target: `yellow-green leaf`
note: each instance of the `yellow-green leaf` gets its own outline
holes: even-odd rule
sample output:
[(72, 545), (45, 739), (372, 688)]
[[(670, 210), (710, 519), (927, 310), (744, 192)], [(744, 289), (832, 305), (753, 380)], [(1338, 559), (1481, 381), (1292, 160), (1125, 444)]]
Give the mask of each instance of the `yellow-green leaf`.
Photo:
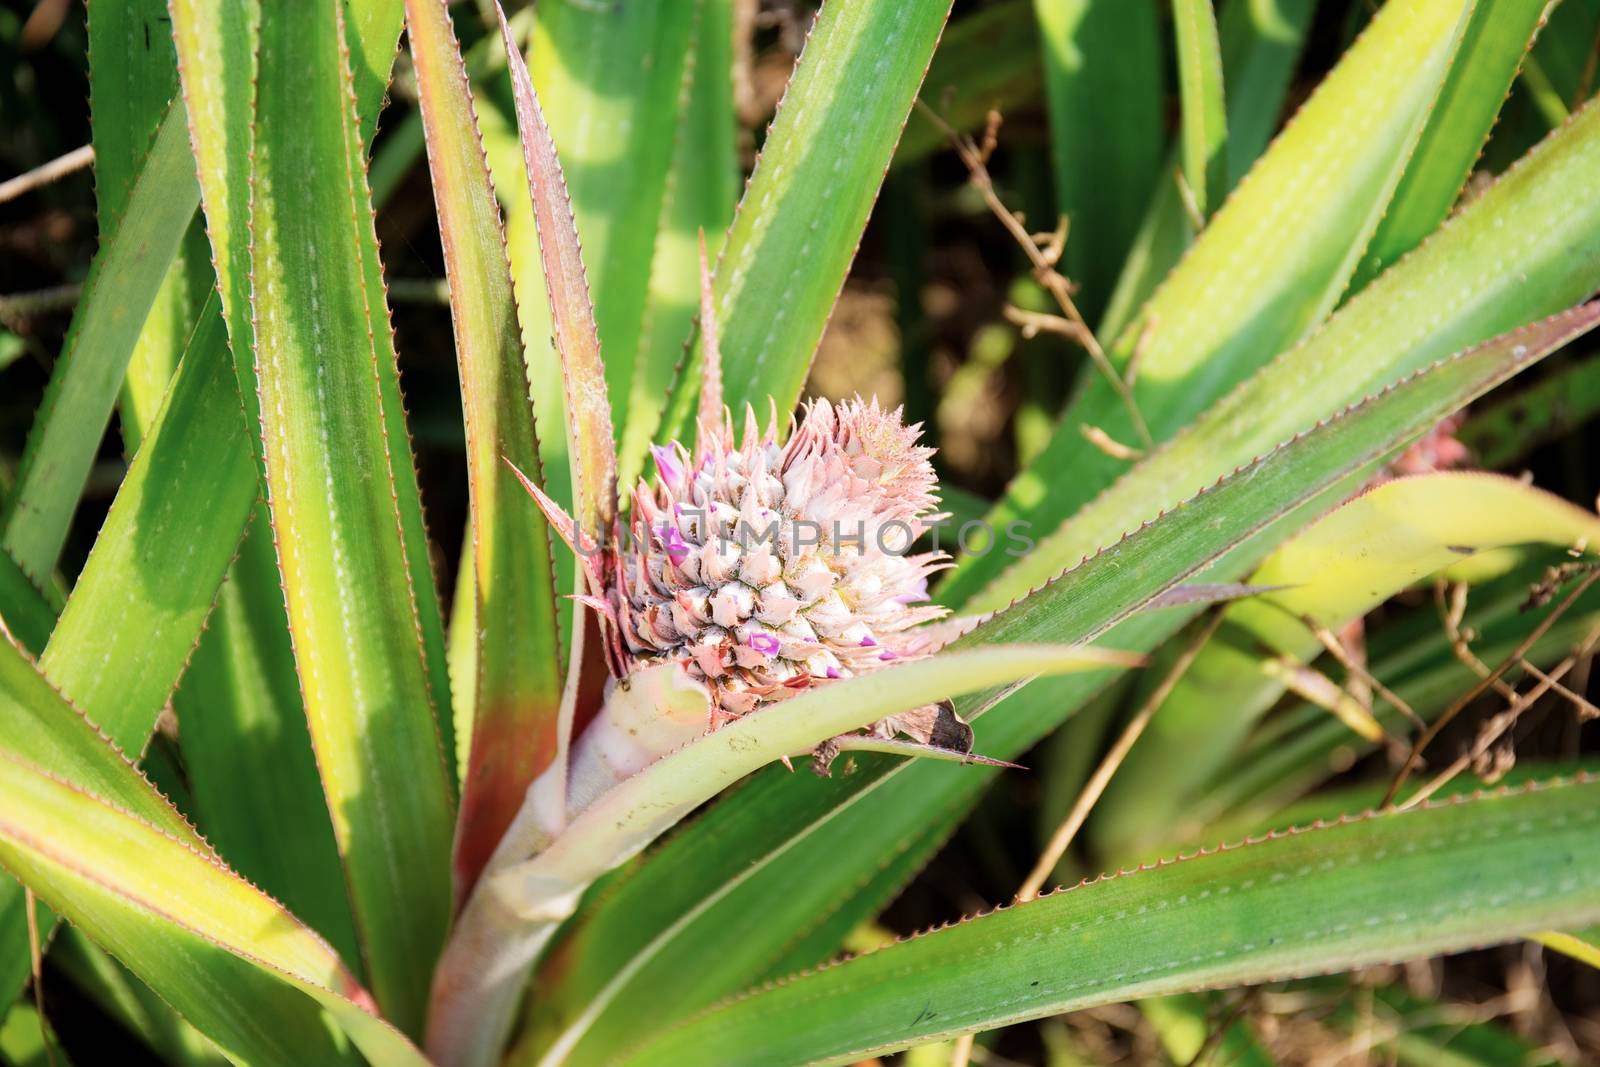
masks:
[(529, 399), (512, 284), (501, 223), (460, 50), (444, 0), (407, 0), (408, 39), (414, 61), (448, 281), (466, 427), (470, 496), (474, 677), (455, 680), (472, 689), (473, 724), (455, 847), (456, 893), (467, 893), (520, 806), (529, 785), (554, 756), (561, 681), (550, 536), (544, 517), (521, 489), (514, 470), (539, 472), (539, 446)]

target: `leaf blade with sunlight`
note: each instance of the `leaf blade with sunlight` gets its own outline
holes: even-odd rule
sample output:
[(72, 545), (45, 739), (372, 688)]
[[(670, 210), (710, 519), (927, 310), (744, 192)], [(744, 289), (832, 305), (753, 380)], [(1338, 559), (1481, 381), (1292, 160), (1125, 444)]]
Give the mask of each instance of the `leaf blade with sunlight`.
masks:
[[(1584, 779), (1456, 803), (1332, 824), (1100, 880), (947, 928), (747, 995), (643, 1043), (624, 1063), (643, 1065), (676, 1063), (686, 1050), (724, 1064), (844, 1063), (922, 1041), (1139, 996), (1256, 982), (1426, 956), (1502, 941), (1564, 921), (1584, 921), (1600, 913), (1600, 854), (1583, 843), (1591, 839), (1600, 782)], [(1404, 884), (1408, 893), (1397, 901), (1393, 886)]]
[(412, 579), (429, 573), (426, 560), (411, 555), (393, 463), (411, 469), (403, 426), (391, 423), (384, 380), (393, 381), (395, 357), (387, 330), (374, 333), (370, 316), (383, 297), (368, 288), (379, 267), (341, 11), (336, 5), (303, 18), (275, 8), (263, 11), (252, 187), (255, 203), (270, 207), (252, 212), (251, 307), (255, 322), (255, 364), (269, 501), (306, 710), (375, 994), (386, 1015), (405, 1031), (420, 1031), (431, 965), (443, 943), (450, 909), (449, 858), (454, 812), (437, 717), (447, 696), (432, 689), (420, 613), (437, 595)]
[[(168, 996), (189, 1020), (234, 1056), (289, 1067), (313, 1053), (321, 1063), (354, 1062), (317, 1020), (318, 1006), (328, 1009), (362, 1050), (386, 1063), (421, 1065), (426, 1062), (399, 1033), (371, 1012), (369, 997), (326, 944), (268, 898), (239, 879), (200, 845), (184, 841), (108, 802), (8, 753), (0, 756), (0, 786), (9, 800), (0, 821), (0, 858), (58, 910)], [(248, 1013), (236, 1009), (242, 997), (252, 1006)], [(120, 773), (136, 778), (131, 766)]]

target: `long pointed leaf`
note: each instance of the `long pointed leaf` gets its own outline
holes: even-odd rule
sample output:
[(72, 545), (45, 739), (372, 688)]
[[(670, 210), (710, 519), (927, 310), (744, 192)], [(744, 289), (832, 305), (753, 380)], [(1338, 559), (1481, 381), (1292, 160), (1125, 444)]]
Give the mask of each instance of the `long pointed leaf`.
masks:
[(450, 291), (468, 446), (475, 677), (458, 681), (473, 688), (474, 717), (455, 848), (457, 897), (468, 891), (515, 814), (532, 780), (554, 758), (561, 680), (550, 534), (540, 510), (529, 506), (514, 469), (538, 472), (539, 448), (528, 398), (517, 316), (501, 224), (459, 47), (443, 0), (407, 0), (408, 39), (414, 60)]
[(502, 13), (500, 25), (509, 60), (519, 128), (551, 316), (555, 345), (562, 369), (575, 516), (580, 532), (597, 541), (607, 534), (616, 510), (617, 462), (604, 364), (577, 231), (560, 163), (527, 68)]
[[(1403, 374), (1581, 300), (1600, 286), (1600, 202), (1570, 196), (1571, 183), (1600, 165), (1600, 108), (1591, 107), (1554, 135), (1408, 257), (1340, 309), (1311, 339), (1282, 355), (1202, 415), (1180, 435), (1077, 512), (1070, 530), (1053, 534), (1054, 524), (1031, 528), (1040, 545), (1025, 559), (1013, 562), (993, 552), (978, 570), (1000, 574), (980, 594), (961, 601), (966, 608), (998, 608), (1146, 517), (1152, 507), (1167, 507), (1286, 437)], [(954, 599), (975, 590), (977, 573), (946, 586), (943, 594)]]
[(1319, 827), (1091, 883), (950, 927), (733, 1001), (650, 1041), (623, 1062), (642, 1065), (684, 1062), (684, 1057), (727, 1064), (844, 1063), (925, 1040), (1135, 997), (1313, 974), (1466, 949), (1530, 933), (1557, 923), (1591, 921), (1600, 914), (1600, 852), (1592, 848), (1600, 783), (1586, 780)]
[(328, 946), (277, 905), (231, 873), (206, 849), (184, 841), (104, 799), (8, 753), (0, 756), (0, 790), (8, 800), (0, 820), (0, 859), (52, 905), (171, 999), (187, 1018), (234, 1057), (265, 1064), (350, 1062), (319, 1021), (319, 1007), (329, 1010), (358, 1046), (379, 1062), (422, 1065), (427, 1061), (396, 1031), (370, 1012), (370, 999)]
[(36, 417), (8, 504), (3, 546), (36, 584), (42, 585), (55, 564), (141, 329), (200, 197), (184, 132), (184, 107), (175, 100), (164, 115), (129, 197), (126, 216), (95, 257), (66, 344)]
[(1478, 0), (1460, 48), (1412, 158), (1364, 255), (1351, 287), (1357, 291), (1435, 229), (1454, 204), (1486, 140), (1522, 62), (1551, 7), (1548, 0)]
[(1180, 86), (1183, 173), (1198, 212), (1203, 219), (1219, 203), (1227, 181), (1226, 127), (1222, 59), (1216, 19), (1211, 0), (1172, 0)]
[[(141, 788), (136, 775), (124, 776), (106, 761), (107, 739), (47, 681), (24, 651), (7, 638), (0, 643), (0, 751), (39, 765), (109, 799), (145, 819), (155, 822), (177, 839), (200, 843), (188, 825), (153, 793)], [(29, 972), (28, 936), (23, 892), (15, 880), (0, 878), (0, 991), (8, 1004), (21, 990)], [(41, 916), (41, 929), (48, 930), (52, 920), (47, 912)]]
[(420, 1028), (430, 966), (442, 944), (450, 907), (448, 860), (453, 813), (433, 691), (418, 609), (437, 596), (412, 578), (429, 574), (404, 523), (395, 464), (411, 465), (403, 429), (388, 395), (395, 360), (387, 329), (373, 330), (373, 313), (384, 297), (370, 288), (379, 266), (341, 6), (328, 3), (308, 12), (263, 10), (252, 193), (251, 306), (255, 323), (255, 368), (269, 499), (295, 651), (314, 747), (343, 857), (370, 979), (386, 1015), (409, 1032)]
[[(336, 945), (352, 963), (359, 961), (349, 902), (307, 728), (269, 523), (264, 506), (222, 590), (214, 623), (202, 639), (176, 702), (184, 753), (208, 835), (234, 866), (285, 901)], [(185, 99), (190, 100), (190, 135), (201, 180), (208, 235), (237, 378), (234, 405), (242, 404), (247, 417), (239, 421), (240, 447), (260, 460), (259, 416), (250, 299), (250, 186), (255, 124), (260, 8), (253, 0), (214, 4), (172, 0), (170, 10)], [(358, 0), (350, 5), (358, 53), (392, 62), (400, 15), (398, 2)], [(407, 455), (395, 453), (396, 489), (411, 546), (422, 521)], [(357, 103), (364, 133), (373, 130), (387, 80), (384, 71), (358, 76)], [(429, 645), (431, 597), (418, 602), (425, 643)], [(174, 505), (202, 515), (207, 505), (174, 501)], [(446, 691), (433, 670), (434, 694), (443, 701)], [(380, 382), (394, 373), (379, 363)], [(254, 496), (257, 474), (247, 479)]]
[[(1117, 621), (1268, 524), (1273, 512), (1254, 502), (1270, 500), (1279, 515), (1296, 504), (1314, 502), (1323, 488), (1370, 469), (1397, 446), (1424, 434), (1435, 422), (1600, 323), (1600, 301), (1594, 301), (1498, 338), (1416, 373), (1223, 478), (1214, 486), (1097, 552), (1090, 560), (1057, 577), (954, 644), (1027, 640), (1049, 633), (1080, 641), (1092, 640)], [(1118, 587), (1114, 610), (1096, 588)], [(1218, 547), (1213, 555), (1195, 550), (1208, 540)], [(1148, 582), (1149, 594), (1135, 591)]]
[(862, 728), (892, 712), (1018, 679), (1135, 664), (1138, 658), (1087, 647), (1015, 645), (948, 653), (867, 674), (793, 698), (774, 713), (746, 716), (672, 753), (616, 786), (574, 821), (573, 828), (523, 868), (509, 870), (499, 876), (508, 887), (522, 883), (542, 894), (546, 877), (582, 885), (632, 856), (698, 805), (752, 771), (787, 754), (806, 751), (836, 735)]

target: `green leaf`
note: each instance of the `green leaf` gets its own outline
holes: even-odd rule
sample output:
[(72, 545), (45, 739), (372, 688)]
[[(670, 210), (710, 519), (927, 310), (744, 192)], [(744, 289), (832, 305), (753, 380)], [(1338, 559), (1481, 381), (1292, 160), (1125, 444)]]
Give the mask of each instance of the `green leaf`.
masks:
[(519, 885), (538, 895), (532, 907), (547, 907), (548, 878), (581, 887), (632, 856), (693, 809), (754, 770), (785, 755), (803, 753), (837, 735), (862, 728), (899, 710), (1031, 677), (1138, 664), (1139, 657), (1079, 645), (993, 645), (948, 652), (859, 676), (788, 699), (779, 714), (746, 716), (671, 753), (606, 792), (572, 822), (572, 829), (520, 868), (511, 868), (501, 875), (506, 892)]
[[(588, 267), (608, 394), (621, 399), (630, 396), (640, 353), (653, 260), (656, 253), (682, 110), (688, 93), (693, 34), (706, 0), (678, 0), (674, 2), (613, 5), (550, 4), (536, 8), (528, 52), (530, 68), (570, 190), (572, 215), (583, 240), (583, 261)], [(731, 69), (731, 25), (713, 15), (729, 35), (721, 44), (724, 78)], [(721, 115), (731, 139), (731, 110)]]
[[(193, 337), (173, 384), (132, 463), (39, 663), (51, 683), (93, 718), (97, 728), (122, 750), (139, 753), (189, 658), (239, 540), (239, 529), (256, 495), (255, 481), (214, 296)], [(0, 981), (0, 994), (14, 994), (23, 978), (10, 968)], [(8, 918), (1, 937), (18, 937), (22, 914)]]
[[(718, 260), (714, 287), (724, 363), (725, 403), (737, 413), (748, 403), (764, 416), (772, 399), (779, 413), (790, 411), (798, 400), (812, 360), (951, 6), (949, 0), (863, 0), (825, 5), (816, 18)], [(699, 374), (697, 353), (680, 374), (658, 439), (682, 439), (691, 425)]]
[[(199, 838), (183, 819), (134, 775), (123, 775), (117, 761), (107, 761), (107, 738), (53, 687), (24, 652), (8, 638), (0, 643), (0, 751), (42, 766), (92, 792), (157, 825), (177, 839), (200, 845)], [(22, 889), (12, 879), (0, 881), (0, 939), (6, 951), (0, 953), (0, 991), (8, 1004), (21, 990), (30, 969)], [(43, 914), (40, 929), (48, 930), (51, 919)]]
[[(130, 3), (100, 6), (88, 23), (90, 110), (98, 220), (103, 244), (121, 223), (133, 184), (154, 135), (178, 86), (165, 0), (135, 0)], [(129, 360), (120, 406), (120, 424), (126, 452), (131, 455), (159, 405), (212, 282), (202, 228), (191, 223), (180, 252), (170, 265)]]
[[(1231, 90), (1225, 95), (1229, 189), (1250, 169), (1267, 145), (1281, 120), (1284, 104), (1316, 7), (1316, 0), (1277, 0), (1270, 4), (1251, 2), (1225, 4), (1218, 20), (1224, 79)], [(1193, 239), (1192, 226), (1175, 181), (1159, 180), (1126, 257), (1097, 331), (1105, 338), (1116, 338), (1174, 266)], [(1175, 153), (1169, 161), (1168, 173), (1179, 165)]]
[(1362, 494), (1305, 529), (1274, 552), (1251, 576), (1251, 583), (1281, 587), (1228, 607), (1219, 639), (1208, 644), (1175, 687), (1117, 774), (1094, 813), (1094, 841), (1105, 853), (1138, 854), (1167, 843), (1205, 781), (1229, 762), (1251, 724), (1285, 693), (1283, 674), (1268, 669), (1274, 662), (1309, 663), (1322, 652), (1322, 643), (1302, 619), (1332, 630), (1433, 573), (1470, 562), (1500, 548), (1542, 542), (1561, 548), (1600, 544), (1600, 519), (1554, 496), (1512, 479), (1476, 473), (1441, 473), (1393, 480)]
[(46, 675), (124, 751), (139, 752), (182, 673), (237, 547), (257, 491), (215, 296), (209, 301), (172, 386), (122, 484), (39, 664)]
[[(1309, 340), (1281, 356), (1201, 416), (1180, 435), (1076, 513), (1069, 529), (1048, 537), (1058, 524), (1050, 516), (1071, 506), (1081, 484), (1096, 480), (1078, 466), (1074, 478), (1041, 495), (1043, 466), (1019, 476), (1010, 494), (1031, 493), (1032, 536), (1043, 536), (1037, 549), (974, 596), (977, 579), (1005, 567), (1004, 553), (992, 552), (946, 586), (941, 595), (969, 610), (1001, 606), (1144, 519), (1154, 508), (1171, 507), (1196, 489), (1391, 379), (1584, 298), (1600, 283), (1600, 204), (1570, 196), (1571, 182), (1600, 166), (1600, 108), (1589, 108), (1464, 209), (1419, 248), (1344, 306)], [(1019, 515), (1004, 504), (991, 517), (999, 530)], [(1207, 233), (1216, 233), (1225, 210)]]
[(502, 39), (507, 49), (519, 131), (555, 345), (564, 387), (567, 443), (573, 490), (573, 510), (578, 532), (597, 542), (607, 535), (616, 512), (617, 464), (613, 425), (598, 331), (571, 205), (559, 159), (526, 65), (501, 12)]
[(1209, 215), (1219, 203), (1228, 177), (1227, 139), (1222, 60), (1216, 18), (1210, 0), (1173, 0), (1172, 6), (1178, 66), (1181, 109), (1181, 143), (1182, 171), (1201, 219)]
[(200, 4), (192, 0), (171, 0), (171, 18), (184, 98), (196, 105), (188, 112), (194, 161), (200, 177), (207, 236), (210, 242), (221, 306), (239, 380), (247, 433), (259, 463), (260, 449), (253, 431), (259, 421), (258, 400), (252, 360), (254, 340), (250, 312), (249, 270), (250, 158), (256, 137), (255, 112), (260, 10), (257, 0), (235, 0), (218, 4)]
[[(1204, 234), (1107, 353), (1120, 369), (1140, 350), (1134, 399), (1156, 442), (1164, 441), (1274, 356), (1298, 342), (1334, 308), (1415, 144), (1466, 21), (1462, 0), (1425, 0), (1414, 4), (1388, 6), (1322, 83), (1207, 226)], [(988, 520), (997, 531), (1018, 520), (1029, 523), (1034, 536), (1046, 536), (1120, 474), (1126, 465), (1084, 441), (1081, 426), (1096, 427), (1120, 442), (1137, 444), (1134, 427), (1117, 394), (1103, 379), (1090, 377), (1041, 456), (1015, 479)], [(963, 603), (994, 580), (1007, 561), (993, 553), (961, 560), (939, 594), (949, 603)], [(1276, 440), (1352, 398), (1321, 389), (1306, 393), (1322, 410), (1295, 410), (1293, 425), (1273, 429)], [(1059, 570), (1070, 561), (1042, 553), (1029, 561), (1039, 570)], [(1054, 486), (1044, 472), (1072, 468), (1075, 478)], [(991, 589), (989, 607), (1011, 599)], [(1378, 380), (1392, 379), (1399, 371), (1389, 368)]]
[(1451, 68), (1405, 172), (1351, 282), (1351, 290), (1359, 290), (1437, 227), (1453, 206), (1480, 153), (1503, 102), (1550, 6), (1547, 0), (1478, 0)]
[(1418, 437), (1444, 417), (1556, 349), (1600, 324), (1600, 301), (1594, 301), (1496, 339), (1418, 372), (1263, 456), (1118, 540), (1000, 613), (952, 645), (1033, 640), (1046, 633), (1086, 642), (1299, 505), (1315, 502), (1321, 490), (1368, 471), (1397, 446)]
[[(1260, 811), (1237, 813), (1205, 831), (1214, 839), (1259, 834), (1279, 825), (1302, 825), (1380, 809), (1391, 782), (1384, 778), (1320, 791), (1264, 816)], [(1463, 1059), (1463, 1064), (1496, 1064), (1506, 1062), (1531, 1062), (1527, 1050), (1508, 1043), (1510, 1036), (1491, 1027), (1455, 1047), (1455, 1036), (1467, 1036), (1473, 1028), (1453, 1025), (1440, 1028), (1424, 1025), (1401, 1028), (1395, 1036), (1402, 1062), (1428, 1067), (1437, 1061), (1441, 1045), (1456, 1053), (1475, 1049), (1483, 1058)], [(1499, 776), (1493, 784), (1501, 788), (1516, 788), (1559, 777), (1593, 775), (1597, 769), (1597, 760), (1555, 762), (1522, 760)], [(1592, 965), (1600, 967), (1600, 926), (1568, 933), (1548, 931), (1532, 935), (1531, 939)], [(1464, 799), (1489, 787), (1472, 773), (1464, 773), (1444, 783), (1432, 797), (1433, 802)], [(1412, 1010), (1380, 989), (1374, 990), (1396, 1012)], [(1424, 706), (1418, 710), (1427, 719), (1440, 708)], [(1540, 649), (1530, 659), (1543, 660), (1545, 649)], [(1452, 690), (1446, 699), (1453, 700), (1458, 694)], [(1507, 1049), (1523, 1053), (1513, 1058)]]
[[(310, 744), (268, 519), (264, 507), (254, 533), (245, 541), (175, 704), (182, 723), (182, 743), (206, 831), (235, 867), (285, 901), (333, 942), (350, 961), (360, 960), (329, 815)], [(238, 379), (233, 404), (243, 403), (247, 418), (237, 421), (240, 447), (260, 460), (259, 417), (251, 315), (249, 206), (256, 98), (260, 6), (247, 0), (212, 5), (175, 0), (171, 11), (184, 93), (198, 104), (191, 112), (191, 138), (203, 183), (206, 221)], [(358, 0), (350, 7), (364, 42), (356, 50), (392, 61), (401, 8), (384, 0)], [(396, 490), (411, 549), (420, 543), (421, 516), (408, 454), (395, 453)], [(387, 78), (363, 80), (357, 99), (364, 130), (373, 128)], [(429, 595), (418, 602), (425, 643), (432, 650), (439, 622)], [(392, 368), (376, 368), (394, 421), (401, 419)], [(435, 698), (448, 699), (430, 657)], [(254, 498), (257, 475), (240, 483)], [(424, 556), (407, 553), (409, 565), (426, 565)], [(190, 502), (190, 514), (206, 513), (205, 503)], [(378, 336), (389, 337), (386, 320)]]
[(738, 164), (733, 96), (733, 0), (702, 0), (694, 41), (689, 84), (671, 164), (659, 232), (657, 236), (639, 352), (619, 440), (620, 487), (626, 492), (638, 477), (661, 417), (677, 366), (682, 361), (699, 307), (698, 234), (704, 232), (709, 254), (717, 254), (738, 198), (741, 176)]
[[(440, 596), (432, 567), (432, 548), (427, 529), (393, 345), (393, 328), (389, 318), (384, 271), (374, 242), (371, 254), (363, 254), (360, 261), (365, 274), (361, 285), (367, 298), (367, 329), (379, 354), (375, 367), (383, 421), (389, 440), (388, 455), (393, 501), (399, 513), (401, 533), (430, 693), (435, 706), (434, 727), (442, 751), (449, 789), (454, 793), (454, 720)], [(342, 37), (350, 49), (355, 72), (354, 110), (360, 131), (360, 151), (352, 157), (352, 174), (358, 157), (364, 174), (367, 154), (385, 95), (404, 20), (403, 0), (352, 0), (348, 4), (349, 26)], [(369, 191), (351, 209), (367, 218), (370, 229), (373, 208)]]
[(307, 12), (263, 10), (251, 204), (251, 305), (266, 480), (280, 568), (305, 705), (372, 984), (387, 1017), (410, 1033), (420, 1029), (431, 966), (443, 942), (450, 909), (448, 857), (454, 812), (438, 722), (447, 715), (446, 693), (433, 687), (422, 618), (438, 612), (425, 552), (411, 538), (402, 502), (416, 485), (398, 402), (394, 351), (383, 308), (383, 291), (340, 5)]
[[(571, 915), (581, 894), (597, 878), (621, 864), (721, 790), (766, 763), (806, 751), (839, 734), (861, 728), (891, 713), (985, 686), (999, 685), (1038, 674), (1056, 674), (1138, 662), (1137, 658), (1101, 649), (1050, 645), (1022, 645), (972, 650), (894, 665), (786, 700), (780, 714), (750, 715), (682, 746), (599, 794), (541, 852), (490, 871), (465, 907), (435, 981), (439, 991), (430, 1020), (428, 1051), (435, 1059), (452, 1064), (483, 1064), (497, 1058), (529, 970), (558, 924)], [(593, 744), (596, 722), (585, 737)]]
[(446, 6), (439, 0), (407, 0), (407, 34), (415, 67), (447, 273), (466, 427), (469, 474), (475, 675), (458, 682), (473, 689), (474, 720), (456, 839), (454, 871), (457, 896), (468, 891), (519, 808), (529, 785), (555, 755), (557, 716), (562, 685), (550, 535), (541, 511), (529, 505), (514, 470), (539, 471), (539, 446), (528, 396), (516, 309), (501, 223), (464, 67)]
[[(330, 942), (353, 967), (361, 959), (339, 854), (307, 727), (265, 502), (256, 503), (247, 533), (173, 701), (179, 724), (179, 741), (201, 831), (232, 868), (277, 899)], [(241, 432), (238, 450), (247, 452)]]
[(2, 547), (37, 585), (42, 585), (54, 567), (142, 327), (200, 198), (184, 132), (184, 107), (175, 101), (162, 119), (130, 193), (123, 223), (107, 236), (93, 261), (65, 345), (36, 416), (9, 501)]
[[(8, 799), (0, 821), (0, 860), (92, 939), (108, 948), (234, 1059), (263, 1064), (354, 1062), (321, 1021), (319, 1008), (328, 1010), (357, 1046), (378, 1062), (421, 1065), (427, 1061), (395, 1030), (369, 1011), (370, 999), (328, 946), (276, 904), (226, 869), (202, 843), (177, 838), (162, 827), (8, 752), (0, 756), (0, 790)], [(127, 765), (110, 766), (115, 754), (101, 746), (106, 771), (143, 789), (153, 803), (165, 804)]]
[(1324, 826), (1092, 883), (947, 928), (745, 996), (645, 1042), (623, 1063), (668, 1064), (689, 1058), (732, 1064), (842, 1063), (927, 1040), (1100, 1004), (1206, 986), (1237, 985), (1456, 951), (1600, 915), (1600, 855), (1591, 846), (1600, 782), (1585, 780)]
[[(982, 767), (951, 768), (867, 755), (825, 780), (794, 776), (778, 767), (758, 775), (665, 841), (643, 863), (593, 895), (566, 937), (554, 945), (535, 983), (544, 992), (533, 1002), (538, 1041), (513, 1063), (603, 1064), (613, 1061), (637, 1035), (666, 1025), (753, 981), (814, 964), (836, 952), (846, 933), (884, 904), (926, 863), (994, 773)], [(931, 776), (939, 783), (938, 795), (912, 791), (910, 804), (875, 805), (874, 787), (888, 770), (891, 785), (902, 775)], [(1032, 682), (1020, 695), (1053, 692), (1053, 684), (1091, 675), (1069, 675)], [(758, 841), (772, 849), (751, 860)], [(982, 748), (991, 750), (995, 740), (986, 732)]]
[(69, 924), (58, 929), (49, 947), (49, 966), (65, 974), (74, 987), (128, 1032), (138, 1036), (164, 1063), (178, 1067), (222, 1067), (228, 1062), (216, 1046), (180, 1017), (162, 998), (132, 975), (125, 967), (105, 953)]
[(0, 550), (0, 623), (19, 643), (36, 655), (44, 646), (55, 623), (56, 612), (6, 551)]
[(1041, 40), (1058, 212), (1068, 216), (1071, 232), (1065, 253), (1065, 272), (1084, 289), (1085, 313), (1094, 318), (1109, 296), (1117, 269), (1132, 244), (1144, 206), (1159, 182), (1165, 138), (1162, 45), (1156, 4), (1103, 0), (1033, 0)]
[[(260, 462), (258, 392), (252, 361), (254, 343), (250, 319), (250, 229), (251, 163), (255, 142), (260, 6), (257, 0), (230, 0), (225, 4), (196, 4), (191, 0), (172, 0), (173, 29), (185, 98), (198, 101), (190, 116), (195, 160), (201, 179), (207, 229), (253, 446)], [(417, 607), (431, 690), (442, 711), (440, 726), (446, 751), (453, 749), (442, 617), (433, 583), (422, 507), (410, 450), (395, 448), (389, 458), (412, 584), (418, 589)], [(370, 141), (385, 94), (403, 19), (401, 0), (349, 0), (350, 32), (348, 39), (355, 66), (355, 102), (363, 144)], [(375, 255), (365, 264), (369, 327), (380, 347), (392, 347), (381, 266)], [(386, 423), (399, 440), (405, 440), (405, 412), (393, 363), (379, 360), (376, 370)]]

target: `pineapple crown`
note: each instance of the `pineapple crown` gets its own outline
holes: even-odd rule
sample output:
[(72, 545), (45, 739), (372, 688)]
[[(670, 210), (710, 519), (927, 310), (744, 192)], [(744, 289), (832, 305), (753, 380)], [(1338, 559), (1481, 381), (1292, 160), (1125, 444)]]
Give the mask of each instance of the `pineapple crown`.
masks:
[(933, 650), (921, 625), (944, 616), (944, 609), (927, 603), (928, 576), (950, 562), (943, 552), (910, 553), (919, 536), (947, 515), (940, 513), (931, 448), (919, 444), (920, 425), (905, 425), (902, 409), (885, 410), (876, 400), (808, 401), (780, 440), (775, 402), (763, 431), (748, 405), (738, 443), (731, 414), (723, 403), (718, 339), (708, 280), (702, 263), (702, 384), (695, 451), (676, 442), (652, 447), (657, 475), (638, 482), (628, 515), (614, 521), (598, 546), (589, 542), (570, 517), (532, 483), (526, 483), (557, 532), (580, 556), (589, 592), (576, 598), (600, 617), (610, 672), (621, 679), (647, 665), (674, 661), (711, 693), (713, 725), (801, 691)]
[(748, 408), (741, 443), (735, 448), (732, 421), (726, 410), (700, 420), (699, 444), (693, 457), (678, 444), (655, 447), (656, 479), (639, 483), (617, 552), (613, 579), (604, 587), (605, 617), (616, 629), (627, 662), (677, 660), (712, 692), (718, 712), (736, 716), (824, 681), (845, 677), (918, 653), (920, 640), (913, 628), (943, 615), (943, 609), (926, 604), (928, 576), (948, 563), (944, 553), (908, 551), (930, 524), (940, 519), (930, 448), (917, 445), (918, 427), (905, 425), (900, 412), (858, 399), (836, 405), (824, 399), (809, 402), (781, 444), (772, 418), (763, 433)]

